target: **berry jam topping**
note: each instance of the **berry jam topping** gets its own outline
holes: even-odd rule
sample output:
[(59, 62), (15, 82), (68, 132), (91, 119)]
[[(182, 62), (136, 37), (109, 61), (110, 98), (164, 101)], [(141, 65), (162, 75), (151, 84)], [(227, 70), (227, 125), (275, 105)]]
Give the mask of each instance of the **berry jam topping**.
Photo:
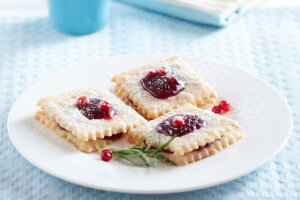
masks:
[(173, 74), (169, 72), (163, 67), (153, 72), (154, 71), (149, 71), (147, 75), (141, 80), (142, 87), (147, 91), (153, 96), (157, 98), (164, 99), (176, 95), (185, 89), (185, 85), (184, 82), (179, 80), (175, 78)]
[(105, 149), (101, 151), (101, 158), (102, 160), (107, 162), (111, 160), (112, 158), (112, 154), (111, 150), (107, 149)]
[(226, 102), (228, 101), (222, 100), (219, 104), (218, 106), (214, 106), (212, 109), (212, 112), (219, 114), (221, 114), (222, 110), (225, 112), (228, 112), (230, 109), (230, 104), (228, 103)]
[(132, 107), (137, 108), (136, 104), (135, 106), (134, 103), (132, 99), (131, 100), (128, 96), (126, 97), (129, 102), (130, 102), (131, 106), (134, 106)]
[(111, 136), (106, 136), (102, 139), (107, 140), (116, 140), (120, 138), (121, 138), (122, 134), (123, 133), (116, 133), (118, 134), (114, 134)]
[[(84, 116), (90, 120), (93, 119), (103, 119), (109, 120), (113, 118), (113, 117), (116, 113), (115, 109), (107, 102), (106, 101), (95, 98), (86, 98), (80, 97), (77, 102), (76, 106), (81, 112)], [(89, 102), (88, 104), (81, 102)]]
[(65, 128), (61, 126), (57, 123), (58, 126), (61, 130), (69, 132), (65, 129)]
[(180, 137), (184, 135), (188, 134), (202, 127), (206, 126), (206, 122), (201, 119), (198, 115), (197, 115), (178, 114), (180, 115), (175, 115), (166, 119), (160, 123), (157, 127), (157, 129), (158, 133), (163, 134), (169, 136), (173, 136)]

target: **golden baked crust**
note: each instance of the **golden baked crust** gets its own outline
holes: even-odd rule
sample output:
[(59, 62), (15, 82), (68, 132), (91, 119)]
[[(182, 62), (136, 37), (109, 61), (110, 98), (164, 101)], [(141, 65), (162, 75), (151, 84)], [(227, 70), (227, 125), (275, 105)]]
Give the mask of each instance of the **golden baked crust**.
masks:
[(244, 135), (236, 131), (234, 131), (227, 134), (225, 134), (222, 138), (215, 141), (211, 143), (206, 147), (204, 147), (199, 150), (195, 150), (191, 152), (185, 154), (181, 156), (175, 156), (174, 154), (168, 153), (161, 153), (165, 156), (171, 160), (178, 165), (185, 165), (205, 158), (209, 156), (213, 155), (226, 148), (230, 145), (234, 144), (237, 140), (242, 139), (243, 136)]
[[(152, 135), (156, 130), (157, 125), (161, 123), (163, 120), (168, 118), (177, 114), (186, 114), (197, 115), (206, 122), (206, 126), (180, 137), (176, 137), (166, 148), (168, 150), (172, 152), (176, 156), (181, 156), (198, 148), (214, 141), (222, 138), (225, 134), (235, 133), (239, 127), (238, 122), (221, 115), (215, 114), (209, 111), (198, 108), (190, 104), (185, 104), (185, 105), (169, 112), (141, 126), (139, 126), (129, 131), (126, 135), (129, 141), (135, 143), (145, 137)], [(161, 134), (157, 134), (160, 138), (161, 144), (166, 142), (172, 137)], [(158, 141), (158, 137), (156, 137), (153, 144), (156, 145)]]
[(55, 121), (50, 119), (43, 111), (37, 111), (35, 115), (35, 119), (45, 126), (50, 129), (58, 135), (65, 139), (76, 146), (80, 151), (87, 152), (94, 152), (106, 146), (107, 145), (112, 144), (112, 140), (103, 139), (99, 138), (95, 140), (82, 141), (77, 138), (70, 133), (61, 129)]
[[(114, 87), (114, 93), (123, 100), (126, 104), (130, 105), (146, 118), (150, 120), (158, 117), (171, 110), (181, 106), (187, 103), (200, 107), (206, 106), (217, 101), (217, 94), (202, 78), (200, 74), (196, 72), (178, 56), (174, 56), (157, 62), (124, 72), (113, 77), (111, 81), (116, 83)], [(151, 70), (155, 71), (155, 70), (164, 67), (169, 70), (170, 70), (181, 80), (185, 82), (185, 89), (175, 96), (170, 97), (166, 99), (159, 99), (154, 97), (141, 86), (140, 80)]]
[[(146, 122), (146, 120), (132, 109), (128, 106), (124, 104), (121, 100), (111, 93), (105, 89), (101, 87), (94, 87), (96, 88), (81, 89), (73, 91), (46, 97), (40, 98), (37, 104), (44, 113), (48, 116), (50, 120), (55, 122), (65, 129), (73, 136), (77, 138), (81, 141), (97, 140), (99, 138), (103, 138), (106, 136), (111, 136), (118, 133), (125, 133), (129, 130), (133, 128)], [(111, 120), (99, 119), (94, 119), (90, 120), (83, 116), (80, 111), (76, 108), (75, 104), (80, 96), (85, 96), (93, 98), (97, 98), (108, 101), (115, 109), (117, 114)]]

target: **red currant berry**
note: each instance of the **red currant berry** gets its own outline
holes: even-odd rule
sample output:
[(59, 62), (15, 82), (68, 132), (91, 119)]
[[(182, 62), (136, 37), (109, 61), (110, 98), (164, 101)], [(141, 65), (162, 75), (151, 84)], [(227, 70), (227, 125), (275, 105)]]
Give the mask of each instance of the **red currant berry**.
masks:
[(230, 105), (231, 104), (227, 103), (228, 102), (224, 100), (219, 103), (219, 107), (226, 112), (230, 110)]
[(175, 116), (174, 118), (173, 116), (172, 122), (173, 126), (178, 127), (182, 127), (184, 125), (184, 121), (182, 117), (180, 116)]
[(78, 98), (77, 103), (79, 105), (84, 106), (88, 106), (90, 103), (89, 97), (88, 99), (86, 96), (82, 96)]
[(215, 106), (212, 108), (212, 112), (219, 114), (221, 113), (221, 107), (219, 106)]
[(111, 160), (112, 158), (112, 154), (111, 150), (107, 149), (105, 149), (101, 151), (101, 158), (102, 160), (107, 162)]
[(155, 75), (156, 75), (156, 73), (152, 71), (149, 71), (148, 74), (149, 77), (151, 77)]
[(101, 101), (99, 105), (99, 109), (103, 111), (107, 111), (108, 112), (111, 108), (111, 104), (110, 104), (106, 101)]

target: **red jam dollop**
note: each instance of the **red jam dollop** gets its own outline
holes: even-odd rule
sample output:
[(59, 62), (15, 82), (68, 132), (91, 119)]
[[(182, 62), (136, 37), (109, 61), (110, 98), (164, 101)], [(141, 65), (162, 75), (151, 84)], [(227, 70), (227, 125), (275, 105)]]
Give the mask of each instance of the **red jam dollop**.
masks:
[(58, 127), (62, 130), (68, 132), (64, 127), (60, 126), (61, 125), (57, 123)]
[(95, 119), (104, 119), (108, 120), (112, 119), (116, 112), (112, 105), (110, 104), (106, 101), (95, 98), (80, 97), (77, 102), (76, 106), (84, 116), (90, 120)]
[[(156, 128), (158, 133), (163, 134), (167, 136), (173, 136), (180, 137), (190, 133), (196, 130), (206, 126), (206, 122), (203, 120), (197, 115), (182, 114), (178, 114), (168, 118), (161, 122)], [(178, 121), (182, 120), (182, 123), (179, 123)]]
[(102, 139), (107, 140), (116, 140), (121, 138), (123, 133), (118, 133), (116, 134), (115, 134), (111, 136), (106, 136)]
[(185, 89), (185, 83), (176, 78), (172, 73), (167, 71), (163, 66), (162, 68), (155, 71), (156, 72), (150, 71), (149, 71), (147, 75), (141, 80), (141, 84), (143, 88), (147, 91), (153, 96), (160, 99), (165, 99), (169, 97), (177, 95), (179, 93)]

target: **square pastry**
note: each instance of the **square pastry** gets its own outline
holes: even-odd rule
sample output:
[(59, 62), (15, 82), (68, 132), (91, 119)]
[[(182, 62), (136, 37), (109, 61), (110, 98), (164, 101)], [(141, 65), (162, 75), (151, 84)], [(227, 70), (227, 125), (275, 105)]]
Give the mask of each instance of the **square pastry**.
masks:
[(157, 136), (154, 141), (153, 146), (155, 147), (158, 143), (163, 144), (175, 136), (175, 139), (165, 148), (165, 152), (163, 154), (178, 165), (184, 165), (214, 154), (232, 144), (236, 141), (242, 138), (243, 135), (237, 131), (239, 128), (238, 122), (221, 115), (216, 114), (196, 107), (190, 104), (185, 104), (185, 105), (169, 112), (153, 120), (149, 121), (145, 124), (137, 127), (129, 131), (126, 136), (127, 136), (129, 141), (135, 143), (145, 137), (151, 136), (157, 130)]
[(89, 152), (95, 151), (111, 143), (115, 139), (126, 133), (133, 128), (146, 122), (146, 120), (114, 95), (105, 89), (100, 87), (95, 88), (81, 89), (51, 96), (40, 98), (37, 104), (40, 108), (40, 110), (36, 112), (35, 117), (36, 119), (59, 135), (65, 138), (76, 146), (80, 151)]
[(208, 105), (217, 101), (217, 94), (203, 79), (200, 74), (196, 72), (178, 56), (174, 56), (154, 63), (124, 72), (113, 77), (111, 82), (115, 82), (114, 93), (123, 100), (126, 104), (130, 105), (147, 119), (149, 120), (154, 119), (173, 109), (175, 109), (187, 103), (189, 103), (198, 107), (203, 107)]

